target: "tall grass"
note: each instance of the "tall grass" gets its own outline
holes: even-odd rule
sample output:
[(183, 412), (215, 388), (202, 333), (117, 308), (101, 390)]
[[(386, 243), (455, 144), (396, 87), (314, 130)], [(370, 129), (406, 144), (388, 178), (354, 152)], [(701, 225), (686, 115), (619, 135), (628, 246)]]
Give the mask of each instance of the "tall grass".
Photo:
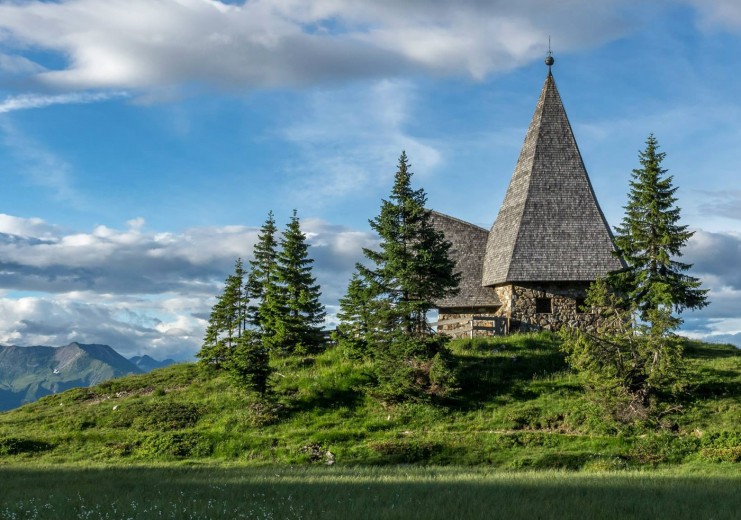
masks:
[(0, 467), (0, 519), (204, 519), (208, 518), (291, 519), (466, 519), (493, 518), (522, 519), (580, 518), (599, 519), (627, 518), (636, 519), (736, 519), (741, 508), (741, 475), (719, 473), (700, 475), (669, 473), (572, 474), (557, 472), (511, 473), (461, 468), (311, 468), (115, 467), (93, 468), (59, 467), (12, 467)]

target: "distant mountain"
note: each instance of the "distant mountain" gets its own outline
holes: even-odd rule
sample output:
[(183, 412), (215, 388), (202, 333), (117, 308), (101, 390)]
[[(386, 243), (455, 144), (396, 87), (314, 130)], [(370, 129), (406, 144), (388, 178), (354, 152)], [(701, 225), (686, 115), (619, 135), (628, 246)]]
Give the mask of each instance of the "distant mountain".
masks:
[(108, 345), (82, 344), (76, 342), (62, 347), (36, 346), (23, 347), (17, 346), (0, 346), (0, 411), (14, 408), (26, 403), (32, 402), (46, 395), (66, 390), (70, 388), (96, 385), (106, 380), (130, 374), (140, 374), (172, 363), (172, 359), (160, 363), (148, 356), (138, 356), (129, 360), (122, 356)]
[(146, 373), (158, 368), (162, 368), (176, 363), (176, 361), (172, 359), (166, 359), (162, 361), (158, 361), (147, 355), (141, 356), (135, 356), (128, 359), (130, 362), (136, 366), (142, 371)]

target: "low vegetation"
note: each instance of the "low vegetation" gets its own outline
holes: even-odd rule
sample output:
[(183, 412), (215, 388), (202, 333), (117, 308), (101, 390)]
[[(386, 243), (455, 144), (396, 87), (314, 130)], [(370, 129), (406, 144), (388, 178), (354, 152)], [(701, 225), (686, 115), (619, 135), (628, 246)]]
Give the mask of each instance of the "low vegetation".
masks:
[(74, 389), (0, 415), (0, 460), (6, 463), (81, 462), (126, 463), (185, 460), (234, 462), (247, 465), (294, 464), (333, 465), (382, 465), (404, 463), (431, 465), (476, 465), (512, 469), (555, 469), (597, 471), (675, 465), (738, 467), (741, 457), (741, 432), (737, 426), (741, 411), (741, 351), (731, 346), (685, 342), (686, 390), (674, 399), (672, 409), (659, 419), (623, 425), (586, 398), (577, 376), (568, 369), (556, 335), (544, 334), (451, 342), (451, 355), (457, 368), (458, 391), (450, 397), (416, 402), (382, 402), (366, 392), (373, 376), (367, 361), (349, 359), (338, 346), (314, 356), (285, 356), (272, 359), (273, 394), (269, 399), (236, 387), (227, 374), (204, 371), (195, 364), (176, 365), (145, 374), (113, 380), (91, 388)]
[(294, 468), (284, 467), (271, 469), (208, 467), (87, 467), (48, 467), (0, 468), (0, 520), (25, 519), (184, 519), (224, 518), (237, 519), (392, 519), (415, 518), (435, 519), (466, 518), (548, 519), (567, 518), (695, 519), (699, 518), (734, 519), (741, 508), (740, 477), (710, 472), (701, 474), (656, 472), (648, 474), (637, 472), (567, 475), (562, 472), (508, 473), (483, 469), (427, 468)]

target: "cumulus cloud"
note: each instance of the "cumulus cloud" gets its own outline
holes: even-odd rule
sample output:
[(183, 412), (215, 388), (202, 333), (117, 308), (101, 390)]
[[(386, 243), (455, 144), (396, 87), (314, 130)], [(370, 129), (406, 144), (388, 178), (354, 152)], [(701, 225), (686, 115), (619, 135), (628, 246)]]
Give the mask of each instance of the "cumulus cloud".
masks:
[(709, 289), (708, 297), (710, 305), (700, 310), (686, 313), (683, 317), (685, 321), (683, 333), (699, 339), (714, 341), (730, 342), (741, 346), (741, 278), (737, 268), (741, 263), (741, 234), (710, 232), (701, 229), (696, 231), (686, 246), (682, 260), (694, 265), (689, 274), (701, 278), (704, 288)]
[[(146, 222), (140, 218), (129, 219), (126, 230), (100, 226), (86, 232), (68, 231), (39, 219), (0, 214), (0, 286), (5, 292), (0, 300), (0, 343), (62, 345), (71, 341), (106, 343), (128, 355), (146, 353), (158, 358), (169, 356), (188, 357), (198, 350), (207, 318), (225, 277), (231, 272), (236, 258), (249, 259), (259, 231), (256, 227), (236, 226), (192, 228), (179, 232), (146, 231)], [(374, 235), (313, 219), (301, 222), (315, 262), (314, 273), (323, 289), (322, 301), (333, 311), (344, 290), (356, 262), (362, 258), (362, 247), (372, 247), (376, 242)]]
[[(0, 4), (0, 25), (7, 33), (3, 44), (17, 53), (7, 62), (17, 68), (22, 66), (41, 84), (68, 90), (111, 88), (122, 89), (201, 83), (230, 88), (253, 88), (313, 84), (341, 79), (385, 77), (412, 74), (463, 74), (476, 78), (518, 66), (543, 55), (549, 33), (563, 51), (591, 46), (616, 38), (641, 21), (639, 14), (627, 10), (638, 2), (624, 0), (552, 2), (541, 0), (510, 1), (448, 0), (393, 2), (382, 0), (256, 0), (233, 6), (214, 0), (65, 0), (57, 2), (36, 1)], [(33, 62), (22, 53), (30, 46), (58, 53), (68, 59), (65, 65), (52, 69)]]

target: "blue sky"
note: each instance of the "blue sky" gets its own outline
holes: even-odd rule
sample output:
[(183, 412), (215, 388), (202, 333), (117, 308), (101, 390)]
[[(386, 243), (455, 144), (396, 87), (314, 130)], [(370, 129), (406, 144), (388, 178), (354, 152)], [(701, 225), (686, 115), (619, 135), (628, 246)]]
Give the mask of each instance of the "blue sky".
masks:
[(657, 136), (676, 186), (684, 222), (697, 231), (684, 256), (711, 291), (711, 307), (685, 316), (684, 334), (741, 344), (741, 194), (737, 181), (741, 154), (741, 110), (737, 74), (741, 45), (741, 4), (736, 0), (485, 1), (481, 0), (272, 0), (220, 2), (213, 0), (106, 0), (0, 1), (0, 343), (61, 345), (73, 341), (108, 343), (124, 353), (187, 358), (198, 349), (209, 308), (236, 256), (249, 257), (258, 228), (272, 209), (282, 226), (296, 207), (309, 238), (330, 316), (364, 247), (375, 243), (366, 221), (377, 214), (381, 198), (388, 193), (401, 149), (411, 159), (417, 185), (425, 188), (430, 207), (489, 228), (496, 217), (547, 71), (543, 63), (550, 35), (556, 63), (553, 72), (601, 206), (612, 226), (621, 220), (630, 174), (649, 132)]

